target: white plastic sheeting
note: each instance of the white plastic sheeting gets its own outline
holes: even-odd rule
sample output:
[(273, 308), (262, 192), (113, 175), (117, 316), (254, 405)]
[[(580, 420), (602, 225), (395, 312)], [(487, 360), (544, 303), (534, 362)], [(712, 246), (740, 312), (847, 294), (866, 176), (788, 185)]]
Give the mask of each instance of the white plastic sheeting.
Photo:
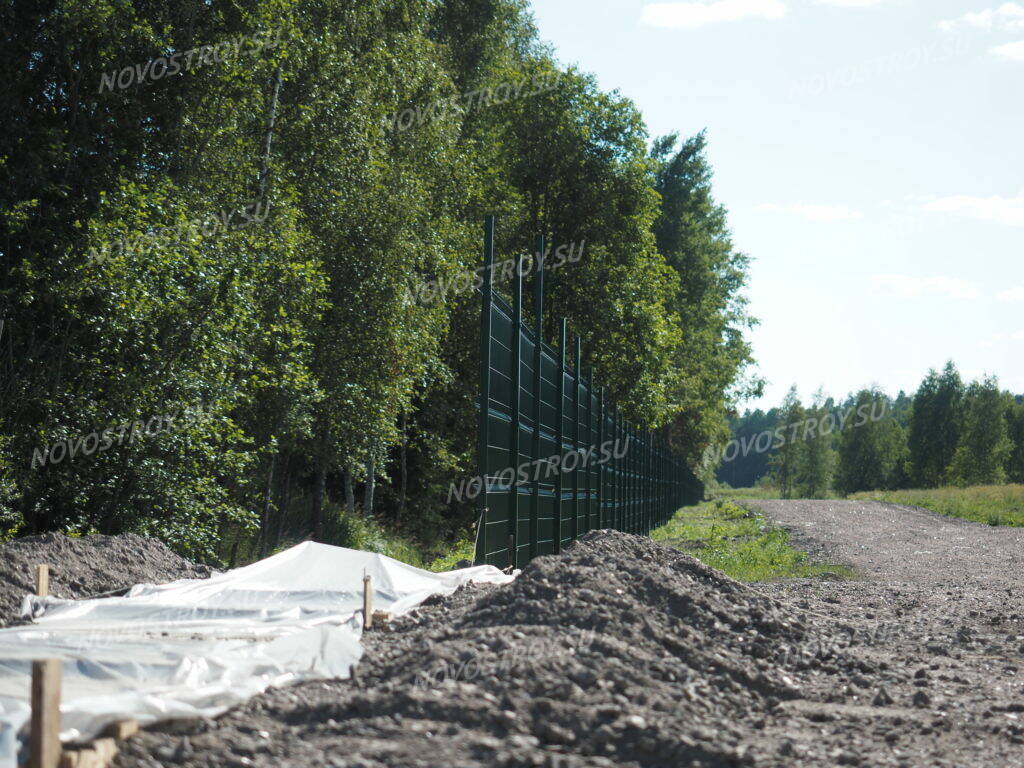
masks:
[(75, 601), (27, 596), (22, 611), (35, 619), (32, 625), (0, 630), (0, 768), (14, 768), (30, 712), (31, 661), (46, 658), (63, 659), (62, 741), (92, 738), (111, 722), (131, 717), (143, 724), (178, 717), (215, 716), (268, 687), (312, 679), (345, 678), (361, 656), (363, 575), (372, 576), (374, 608), (401, 615), (433, 594), (448, 594), (469, 581), (506, 583), (513, 578), (488, 565), (437, 574), (421, 570), (382, 555), (306, 542), (262, 561), (203, 580), (183, 580), (162, 585), (137, 585), (124, 597)]

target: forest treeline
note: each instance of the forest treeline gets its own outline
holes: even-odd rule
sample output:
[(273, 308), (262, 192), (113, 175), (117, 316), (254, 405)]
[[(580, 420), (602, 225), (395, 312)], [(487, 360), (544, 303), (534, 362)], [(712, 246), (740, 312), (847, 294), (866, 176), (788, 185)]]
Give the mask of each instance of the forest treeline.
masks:
[(539, 233), (554, 247), (581, 247), (546, 279), (548, 341), (555, 342), (559, 316), (583, 339), (583, 359), (629, 420), (660, 431), (695, 468), (708, 446), (726, 440), (731, 404), (761, 385), (745, 373), (751, 352), (744, 334), (752, 323), (740, 294), (749, 262), (731, 245), (725, 211), (713, 198), (704, 136), (650, 138), (635, 104), (574, 67), (563, 67), (537, 35), (526, 1), (515, 0), (5, 0), (0, 7), (0, 98), (0, 512), (0, 537), (50, 531), (154, 534), (195, 558), (235, 562), (305, 537), (351, 545), (369, 520), (428, 549), (470, 530), (472, 508), (447, 502), (448, 485), (474, 471), (479, 300), (474, 290), (421, 291), (422, 285), (455, 285), (481, 263), (483, 218), (498, 216), (497, 259), (527, 254)]
[(965, 384), (952, 360), (939, 371), (930, 369), (912, 397), (901, 391), (894, 399), (876, 388), (863, 389), (840, 403), (818, 391), (807, 405), (802, 404), (794, 385), (779, 408), (750, 410), (732, 419), (733, 440), (722, 456), (715, 479), (735, 488), (769, 484), (784, 497), (820, 498), (833, 490), (846, 494), (862, 491), (1017, 483), (1024, 483), (1024, 397), (1000, 389), (997, 377), (986, 377)]

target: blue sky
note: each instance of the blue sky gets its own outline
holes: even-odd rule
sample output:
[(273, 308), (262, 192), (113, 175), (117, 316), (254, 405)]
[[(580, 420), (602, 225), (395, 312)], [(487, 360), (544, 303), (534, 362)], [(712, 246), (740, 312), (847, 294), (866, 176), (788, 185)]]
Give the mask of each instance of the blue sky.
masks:
[(819, 385), (836, 398), (874, 382), (891, 393), (915, 390), (926, 370), (954, 358), (966, 378), (996, 374), (1004, 388), (1024, 394), (1024, 1), (868, 0), (731, 0), (655, 3), (638, 0), (532, 0), (541, 37), (554, 44), (559, 60), (596, 74), (602, 89), (617, 89), (640, 106), (653, 137), (676, 131), (683, 137), (707, 128), (717, 199), (728, 207), (735, 244), (754, 259), (747, 293), (760, 326), (752, 336), (759, 373), (769, 381), (765, 398), (748, 406), (775, 406), (793, 382), (806, 400)]

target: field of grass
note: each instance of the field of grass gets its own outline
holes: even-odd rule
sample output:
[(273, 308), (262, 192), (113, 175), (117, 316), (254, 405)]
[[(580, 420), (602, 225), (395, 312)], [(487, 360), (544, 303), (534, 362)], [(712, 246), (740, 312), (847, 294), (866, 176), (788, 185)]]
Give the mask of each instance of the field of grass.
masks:
[(998, 485), (994, 486), (975, 486), (963, 488), (952, 487), (933, 489), (862, 492), (850, 495), (850, 499), (869, 499), (921, 507), (940, 514), (961, 518), (994, 526), (1005, 526), (1024, 527), (1024, 485)]
[(733, 488), (721, 487), (713, 489), (709, 489), (707, 493), (714, 499), (722, 499), (726, 500), (737, 499), (780, 499), (781, 495), (776, 488), (765, 486), (757, 486), (759, 487), (741, 488)]
[(805, 553), (791, 546), (786, 532), (765, 520), (762, 516), (746, 510), (727, 500), (720, 499), (681, 509), (667, 524), (652, 532), (652, 538), (660, 543), (678, 548), (735, 578), (744, 581), (762, 581), (770, 579), (812, 577), (825, 574), (846, 578), (854, 575), (847, 567), (812, 562)]

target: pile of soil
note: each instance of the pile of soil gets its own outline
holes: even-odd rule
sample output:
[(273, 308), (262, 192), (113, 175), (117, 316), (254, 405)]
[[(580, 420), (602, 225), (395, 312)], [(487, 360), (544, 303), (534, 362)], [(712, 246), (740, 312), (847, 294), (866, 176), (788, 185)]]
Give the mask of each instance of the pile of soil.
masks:
[(169, 764), (189, 766), (340, 766), (358, 768), (458, 766), (464, 768), (615, 766), (748, 766), (779, 755), (776, 741), (753, 738), (770, 712), (803, 695), (794, 669), (810, 659), (826, 663), (840, 686), (852, 676), (877, 671), (871, 663), (831, 649), (809, 618), (709, 568), (689, 556), (630, 534), (603, 531), (588, 533), (562, 555), (536, 558), (510, 586), (465, 588), (449, 598), (432, 600), (384, 631), (366, 633), (367, 653), (354, 681), (314, 683), (266, 693), (217, 721), (144, 733), (127, 743), (116, 764), (124, 768)]
[(207, 578), (212, 571), (207, 567), (194, 564), (176, 554), (160, 541), (132, 534), (112, 536), (96, 535), (74, 538), (55, 533), (17, 539), (0, 545), (0, 627), (18, 621), (24, 595), (34, 593), (36, 565), (49, 565), (51, 595), (62, 598), (81, 599), (128, 588), (139, 583), (162, 583), (183, 578)]

